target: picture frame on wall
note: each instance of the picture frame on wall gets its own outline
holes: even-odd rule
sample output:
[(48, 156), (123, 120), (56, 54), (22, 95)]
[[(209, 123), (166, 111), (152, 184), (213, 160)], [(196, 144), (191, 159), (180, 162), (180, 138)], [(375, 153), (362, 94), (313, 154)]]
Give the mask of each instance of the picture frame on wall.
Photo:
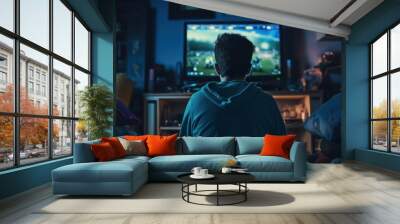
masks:
[(179, 20), (192, 19), (190, 20), (197, 19), (214, 19), (215, 17), (215, 12), (197, 8), (189, 6), (178, 4), (173, 3), (169, 3), (168, 6), (168, 16), (170, 20)]

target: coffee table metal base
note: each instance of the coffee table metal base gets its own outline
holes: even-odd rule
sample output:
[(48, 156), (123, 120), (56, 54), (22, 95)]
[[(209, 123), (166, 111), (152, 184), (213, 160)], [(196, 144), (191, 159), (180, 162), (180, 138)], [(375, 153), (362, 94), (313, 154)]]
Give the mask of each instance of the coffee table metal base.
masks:
[[(244, 183), (230, 184), (238, 186), (238, 190), (228, 190), (220, 189), (220, 185), (227, 185), (225, 184), (216, 184), (216, 190), (198, 190), (197, 184), (192, 184), (182, 183), (182, 199), (187, 202), (190, 203), (200, 205), (216, 206), (233, 205), (241, 203), (247, 201), (247, 193), (249, 190), (247, 186), (247, 183)], [(194, 202), (190, 200), (191, 196), (216, 197), (216, 204), (206, 204)], [(236, 196), (240, 196), (240, 199), (236, 201), (228, 203), (221, 203), (221, 198), (228, 197), (234, 197)], [(195, 191), (190, 191), (190, 186), (195, 186)], [(207, 194), (203, 192), (215, 192), (215, 194)]]

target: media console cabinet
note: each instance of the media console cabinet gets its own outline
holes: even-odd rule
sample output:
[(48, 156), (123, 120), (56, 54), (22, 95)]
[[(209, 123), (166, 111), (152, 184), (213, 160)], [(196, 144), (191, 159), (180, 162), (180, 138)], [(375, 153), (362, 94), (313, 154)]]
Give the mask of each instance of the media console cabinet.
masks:
[[(193, 93), (178, 93), (148, 93), (144, 95), (144, 132), (150, 134), (166, 134), (179, 133), (181, 122), (186, 105), (192, 94)], [(282, 116), (284, 119), (288, 132), (297, 135), (298, 140), (306, 142), (308, 151), (311, 151), (313, 141), (310, 134), (304, 130), (303, 125), (305, 120), (309, 117), (312, 112), (318, 108), (321, 103), (321, 93), (304, 93), (282, 92), (270, 92), (276, 100), (280, 109)]]

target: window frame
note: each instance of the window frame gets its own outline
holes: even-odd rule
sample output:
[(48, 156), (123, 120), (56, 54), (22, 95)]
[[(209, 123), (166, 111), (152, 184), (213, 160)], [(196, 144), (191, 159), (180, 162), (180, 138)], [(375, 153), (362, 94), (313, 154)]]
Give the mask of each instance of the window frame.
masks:
[[(75, 10), (64, 0), (58, 0), (67, 8), (71, 11), (71, 16), (70, 20), (71, 24), (71, 59), (67, 59), (53, 51), (53, 31), (54, 33), (53, 24), (53, 0), (48, 0), (49, 4), (49, 45), (48, 49), (27, 39), (20, 35), (20, 0), (14, 0), (13, 3), (14, 16), (13, 21), (14, 30), (12, 31), (0, 26), (0, 35), (13, 39), (13, 56), (12, 73), (14, 81), (14, 89), (13, 112), (0, 112), (0, 116), (10, 116), (13, 120), (13, 166), (10, 167), (0, 168), (0, 172), (21, 167), (45, 162), (51, 160), (56, 160), (72, 156), (74, 151), (75, 135), (75, 130), (76, 122), (80, 118), (75, 116), (75, 108), (72, 107), (70, 116), (53, 115), (53, 58), (71, 67), (71, 90), (72, 94), (71, 105), (74, 105), (76, 96), (74, 85), (75, 79), (75, 69), (76, 69), (88, 75), (89, 79), (88, 85), (92, 86), (92, 59), (91, 55), (92, 45), (91, 41), (92, 35), (92, 31)], [(48, 113), (45, 115), (21, 113), (20, 108), (20, 45), (22, 44), (48, 56), (49, 60), (48, 67), (48, 81), (46, 90), (48, 99)], [(25, 164), (21, 164), (20, 157), (20, 119), (25, 117), (30, 118), (46, 118), (48, 123), (47, 149), (48, 153), (47, 157), (40, 161)], [(53, 131), (53, 121), (62, 120), (71, 121), (72, 128), (71, 137), (71, 152), (69, 155), (55, 156), (53, 154), (54, 150), (52, 133)], [(88, 32), (89, 36), (88, 43), (88, 70), (75, 63), (75, 18), (81, 23)], [(27, 71), (26, 78), (30, 81), (30, 75)], [(35, 80), (36, 70), (33, 70), (34, 80)], [(39, 83), (42, 83), (40, 78)]]
[[(400, 121), (400, 117), (392, 117), (392, 110), (391, 106), (392, 102), (391, 95), (392, 87), (391, 82), (392, 76), (400, 72), (400, 67), (391, 69), (391, 33), (392, 29), (400, 25), (400, 20), (394, 23), (370, 42), (368, 43), (369, 51), (369, 76), (368, 80), (369, 84), (369, 148), (370, 150), (388, 153), (395, 154), (400, 154), (400, 152), (392, 152), (392, 122), (395, 121)], [(387, 95), (387, 103), (386, 107), (387, 113), (385, 118), (373, 118), (373, 81), (382, 77), (386, 77)], [(378, 40), (385, 35), (387, 33), (387, 64), (386, 71), (382, 73), (374, 75), (373, 72), (373, 44)], [(387, 121), (386, 134), (387, 135), (386, 142), (386, 149), (385, 151), (374, 148), (374, 143), (373, 122), (377, 121)]]

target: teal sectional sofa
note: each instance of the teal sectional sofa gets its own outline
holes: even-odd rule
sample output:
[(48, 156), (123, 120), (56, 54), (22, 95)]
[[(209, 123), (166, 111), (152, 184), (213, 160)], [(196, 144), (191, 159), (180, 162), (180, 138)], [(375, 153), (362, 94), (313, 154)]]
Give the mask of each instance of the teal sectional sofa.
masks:
[(183, 137), (177, 140), (177, 155), (152, 157), (140, 156), (129, 156), (121, 159), (105, 162), (96, 162), (90, 148), (91, 144), (98, 143), (95, 141), (75, 144), (74, 163), (66, 166), (60, 167), (52, 171), (53, 194), (82, 195), (132, 195), (142, 186), (149, 181), (155, 182), (168, 181), (176, 181), (176, 177), (181, 174), (190, 172), (193, 167), (199, 166), (208, 169), (212, 172), (217, 172), (230, 160), (236, 160), (241, 167), (246, 169), (256, 177), (256, 181), (263, 182), (306, 182), (306, 153), (305, 144), (301, 142), (295, 142), (292, 146), (289, 159), (272, 156), (262, 156), (258, 155), (263, 145), (263, 137)]

